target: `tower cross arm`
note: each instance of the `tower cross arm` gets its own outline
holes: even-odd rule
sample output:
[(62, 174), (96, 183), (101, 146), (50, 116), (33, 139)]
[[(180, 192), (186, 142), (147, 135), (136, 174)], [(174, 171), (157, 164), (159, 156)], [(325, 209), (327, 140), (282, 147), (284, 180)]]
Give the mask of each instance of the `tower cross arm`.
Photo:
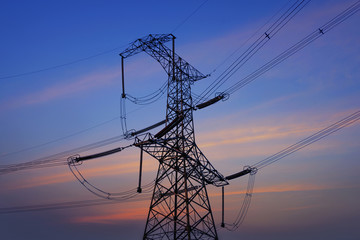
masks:
[(171, 34), (149, 34), (148, 36), (138, 39), (132, 43), (131, 43), (129, 47), (119, 54), (123, 58), (127, 58), (142, 52), (145, 52), (159, 62), (168, 75), (169, 76), (173, 76), (173, 60), (175, 63), (175, 72), (182, 75), (182, 79), (191, 81), (192, 82), (208, 77), (203, 74), (187, 62), (182, 58), (176, 54), (173, 54), (172, 50), (164, 44), (176, 38)]
[[(171, 168), (175, 167), (170, 163), (173, 155), (168, 153), (180, 154), (186, 159), (187, 165), (187, 174), (195, 179), (203, 179), (206, 184), (211, 184), (215, 186), (221, 186), (228, 185), (228, 180), (220, 173), (216, 170), (210, 162), (196, 145), (186, 153), (180, 151), (172, 146), (171, 141), (167, 141), (166, 139), (158, 139), (149, 134), (148, 133), (146, 139), (142, 140), (136, 138), (134, 145), (138, 147), (142, 146), (143, 150), (153, 157), (157, 159), (161, 163), (166, 165)], [(182, 169), (176, 169), (176, 170), (183, 174)], [(168, 155), (164, 155), (165, 152)]]

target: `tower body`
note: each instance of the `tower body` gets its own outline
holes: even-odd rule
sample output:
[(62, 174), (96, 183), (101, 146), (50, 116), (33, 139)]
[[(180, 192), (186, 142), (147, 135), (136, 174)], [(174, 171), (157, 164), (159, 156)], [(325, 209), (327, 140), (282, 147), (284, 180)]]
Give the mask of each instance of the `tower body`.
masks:
[[(191, 85), (196, 81), (206, 77), (181, 58), (175, 54), (175, 38), (171, 35), (164, 35), (156, 36), (150, 35), (147, 39), (141, 39), (138, 45), (134, 43), (125, 53), (134, 53), (140, 49), (158, 60), (168, 74), (168, 84), (166, 118), (166, 127), (154, 135), (148, 134), (142, 139), (136, 138), (135, 144), (159, 161), (158, 170), (144, 233), (143, 239), (218, 239), (217, 233), (206, 187), (207, 183), (219, 186), (227, 184), (225, 178), (217, 172), (197, 146), (195, 142), (193, 115), (193, 106), (191, 92)], [(172, 40), (172, 51), (162, 43)]]

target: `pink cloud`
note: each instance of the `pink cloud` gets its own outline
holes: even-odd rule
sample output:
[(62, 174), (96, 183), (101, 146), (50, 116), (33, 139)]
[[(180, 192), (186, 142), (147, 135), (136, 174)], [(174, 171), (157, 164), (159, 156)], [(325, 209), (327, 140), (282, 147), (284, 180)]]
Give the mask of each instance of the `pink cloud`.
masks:
[[(41, 186), (57, 184), (69, 182), (73, 182), (77, 181), (67, 166), (64, 172), (48, 174), (41, 176), (33, 177), (26, 179), (26, 182), (19, 180), (19, 182), (14, 182), (10, 185), (6, 186), (8, 190), (30, 188)], [(106, 176), (117, 176), (123, 174), (135, 173), (137, 174), (139, 170), (139, 161), (134, 161), (132, 162), (121, 163), (113, 164), (101, 164), (101, 166), (96, 166), (88, 168), (84, 168), (80, 167), (79, 169), (85, 178), (90, 178)], [(150, 159), (154, 161), (145, 161), (143, 164), (143, 172), (147, 172), (156, 171), (158, 165), (153, 163), (156, 161), (152, 159)]]
[[(77, 223), (90, 223), (111, 224), (117, 224), (118, 221), (123, 220), (135, 220), (144, 219), (148, 210), (148, 207), (139, 207), (141, 206), (135, 207), (133, 206), (129, 208), (124, 208), (116, 210), (112, 210), (111, 213), (105, 214), (104, 213), (97, 215), (78, 217), (73, 219), (72, 222)], [(113, 212), (118, 212), (116, 213)]]
[[(253, 193), (257, 194), (264, 193), (275, 193), (292, 192), (313, 191), (331, 190), (338, 189), (350, 189), (358, 187), (359, 186), (340, 186), (328, 185), (308, 184), (279, 184), (277, 185), (261, 187), (255, 187), (253, 191)], [(233, 191), (227, 192), (225, 188), (225, 194), (226, 196), (237, 195), (242, 195), (246, 193), (246, 191), (245, 190), (239, 191)], [(217, 193), (211, 193), (210, 196), (220, 196), (222, 195), (219, 190)]]
[[(216, 129), (216, 126), (211, 125), (212, 120), (204, 124), (206, 129), (212, 129), (205, 132), (200, 132), (197, 136), (197, 142), (199, 146), (207, 155), (211, 156), (211, 160), (220, 161), (233, 158), (241, 158), (271, 155), (301, 140), (334, 123), (356, 111), (356, 109), (341, 111), (331, 114), (327, 113), (319, 114), (318, 112), (314, 113), (312, 111), (300, 112), (285, 117), (277, 115), (258, 120), (249, 119), (249, 122), (240, 125), (232, 124), (237, 121), (238, 114), (228, 116), (221, 119), (217, 118), (217, 122), (222, 122), (222, 129)], [(315, 151), (320, 151), (328, 149), (338, 149), (340, 152), (343, 147), (343, 144), (333, 140), (324, 144), (320, 141), (306, 148)], [(357, 127), (360, 123), (354, 123), (351, 127)], [(218, 147), (221, 147), (222, 151), (218, 152)], [(261, 147), (257, 144), (262, 143)]]
[[(242, 44), (247, 41), (262, 24), (268, 20), (268, 16), (244, 26), (241, 25), (234, 30), (223, 35), (204, 40), (200, 42), (187, 44), (186, 46), (182, 46), (185, 50), (184, 59), (192, 58), (188, 61), (196, 66), (196, 62), (203, 64), (204, 62), (207, 66), (216, 67), (227, 59), (226, 67), (227, 66), (237, 57), (265, 31), (269, 24), (258, 33), (241, 48)], [(268, 43), (266, 49), (271, 45), (270, 51), (262, 49), (252, 58), (258, 60), (264, 60), (268, 61), (269, 54), (273, 49), (275, 52), (271, 54), (272, 58), (304, 37), (317, 29), (350, 5), (352, 1), (342, 1), (337, 3), (319, 4), (309, 3), (304, 9), (300, 11), (298, 15), (288, 23), (282, 31)], [(325, 41), (315, 41), (315, 44), (328, 45), (336, 40), (338, 45), (343, 45), (344, 42), (349, 41), (348, 38), (343, 38), (341, 34), (337, 37), (332, 36)], [(314, 62), (307, 58), (306, 61), (302, 62), (304, 66), (298, 68), (302, 69), (305, 66), (312, 66)], [(228, 59), (226, 58), (231, 55), (237, 48), (240, 48), (236, 54)], [(270, 71), (275, 75), (276, 68)], [(349, 49), (353, 49), (352, 45), (349, 45)], [(352, 41), (357, 40), (353, 36)], [(284, 70), (280, 72), (284, 75)], [(345, 22), (340, 25), (346, 25)]]
[(28, 105), (39, 104), (51, 101), (57, 99), (87, 91), (114, 84), (115, 80), (119, 78), (122, 73), (117, 69), (115, 70), (111, 70), (89, 74), (76, 78), (69, 82), (56, 84), (45, 89), (22, 96), (16, 98), (16, 99), (5, 102), (0, 105), (0, 109), (6, 109), (19, 107)]

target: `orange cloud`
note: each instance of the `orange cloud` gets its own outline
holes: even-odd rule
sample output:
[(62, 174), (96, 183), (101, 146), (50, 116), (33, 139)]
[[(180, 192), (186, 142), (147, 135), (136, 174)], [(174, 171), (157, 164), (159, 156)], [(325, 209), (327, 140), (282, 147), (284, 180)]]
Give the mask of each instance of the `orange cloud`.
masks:
[(302, 126), (292, 126), (294, 127), (287, 126), (283, 127), (279, 126), (263, 126), (259, 127), (251, 127), (232, 129), (221, 130), (216, 132), (212, 132), (203, 137), (206, 139), (214, 140), (212, 141), (208, 141), (200, 145), (205, 148), (210, 147), (222, 145), (235, 144), (254, 142), (267, 140), (270, 139), (284, 138), (289, 136), (302, 135), (302, 134), (314, 132), (320, 130), (317, 128), (305, 128)]
[(320, 205), (311, 205), (309, 206), (305, 206), (297, 207), (282, 209), (282, 211), (297, 211), (301, 210), (301, 211), (305, 209), (316, 208), (320, 207), (318, 206)]
[[(211, 156), (209, 159), (221, 160), (238, 157), (239, 158), (271, 155), (313, 134), (355, 111), (357, 109), (351, 109), (344, 111), (338, 112), (331, 114), (315, 114), (310, 111), (296, 113), (285, 118), (281, 116), (271, 116), (263, 120), (256, 120), (250, 119), (248, 123), (243, 123), (240, 125), (233, 124), (238, 121), (239, 114), (229, 115), (220, 119), (207, 121), (202, 128), (211, 130), (197, 134), (198, 144), (200, 148), (204, 150), (205, 154)], [(311, 149), (322, 150), (333, 148), (341, 149), (343, 146), (337, 142), (331, 142), (327, 141), (325, 145), (319, 142), (311, 146)], [(222, 122), (222, 129), (218, 129), (217, 122)], [(261, 148), (257, 143), (261, 142)], [(356, 127), (356, 123), (351, 126)]]
[[(138, 173), (139, 169), (139, 162), (127, 162), (129, 163), (112, 164), (99, 167), (94, 167), (87, 169), (79, 169), (84, 177), (88, 178), (92, 177), (111, 176), (130, 173)], [(47, 185), (76, 181), (76, 180), (72, 173), (68, 170), (69, 171), (65, 172), (43, 176), (27, 179), (25, 183), (17, 184), (8, 189), (17, 189), (28, 188)], [(149, 161), (145, 161), (147, 162), (143, 162), (143, 172), (154, 171), (157, 169), (157, 165)]]
[[(269, 154), (273, 154), (278, 151), (288, 146), (289, 138), (294, 139), (296, 136), (299, 141), (303, 137), (319, 130), (321, 128), (308, 127), (301, 124), (297, 125), (292, 123), (279, 126), (269, 125), (256, 126), (257, 124), (225, 129), (224, 130), (212, 131), (205, 134), (198, 134), (198, 143), (200, 148), (204, 150), (206, 154), (211, 156), (211, 159), (218, 160), (222, 160), (237, 157), (265, 156)], [(249, 143), (256, 143), (259, 142), (267, 142), (266, 146), (262, 145), (260, 150), (258, 146), (254, 146)], [(271, 142), (271, 140), (279, 140), (288, 142), (283, 145), (278, 142)], [(295, 143), (297, 140), (291, 140), (290, 143)], [(222, 147), (220, 152), (218, 147)]]
[[(326, 190), (335, 189), (343, 189), (346, 187), (340, 186), (327, 186), (323, 185), (305, 184), (280, 184), (282, 185), (278, 185), (266, 187), (261, 187), (259, 188), (255, 186), (254, 189), (253, 193), (255, 194), (266, 193), (274, 193), (291, 192), (312, 191)], [(237, 195), (242, 195), (246, 193), (245, 189), (241, 191), (236, 191), (226, 192), (226, 187), (225, 189), (225, 194), (226, 196)], [(219, 190), (219, 193), (213, 193), (209, 195), (214, 197), (222, 195)], [(348, 186), (348, 187), (345, 188), (353, 188), (355, 186)]]
[[(252, 156), (264, 156), (273, 154), (293, 143), (321, 129), (328, 124), (329, 120), (325, 123), (319, 124), (321, 127), (313, 128), (314, 119), (309, 118), (309, 125), (305, 124), (303, 119), (295, 115), (289, 117), (289, 121), (280, 122), (275, 119), (270, 119), (269, 122), (275, 122), (275, 125), (267, 125), (263, 124), (259, 121), (246, 124), (236, 128), (229, 128), (221, 130), (215, 130), (198, 135), (199, 143), (200, 148), (206, 148), (205, 155), (209, 156), (210, 161), (215, 162), (214, 166), (222, 172), (224, 165), (216, 166), (216, 162), (221, 160), (238, 157), (244, 158)], [(86, 178), (93, 177), (110, 176), (133, 173), (138, 173), (139, 164), (137, 160), (124, 163), (109, 163), (105, 165), (88, 167), (89, 168), (79, 167)], [(74, 177), (69, 170), (68, 171), (54, 174), (27, 179), (25, 183), (13, 183), (13, 186), (8, 186), (8, 189), (12, 189), (29, 188), (39, 186), (75, 181)], [(157, 165), (156, 160), (152, 159), (144, 162), (143, 168), (145, 172), (156, 171)], [(340, 144), (327, 142), (326, 145), (317, 143), (317, 145), (310, 147), (313, 149), (322, 150), (330, 148), (341, 148)], [(340, 119), (351, 111), (337, 113), (330, 117), (330, 122)], [(245, 144), (266, 140), (267, 144), (262, 146), (260, 150), (258, 146)], [(133, 154), (125, 157), (128, 159), (137, 159), (138, 155)], [(303, 113), (299, 116), (312, 116), (315, 114)], [(283, 140), (279, 142), (269, 141), (274, 139)], [(239, 162), (239, 170), (243, 167)], [(221, 146), (221, 151), (216, 147)], [(298, 119), (294, 123), (293, 119)], [(289, 138), (293, 139), (289, 142)], [(229, 122), (235, 119), (230, 119)], [(226, 124), (223, 126), (230, 126)], [(281, 142), (285, 143), (283, 146)]]
[(142, 208), (136, 207), (138, 208), (123, 209), (118, 213), (90, 216), (79, 217), (72, 220), (75, 223), (91, 223), (110, 224), (115, 224), (120, 220), (135, 220), (144, 219), (148, 210), (148, 208)]

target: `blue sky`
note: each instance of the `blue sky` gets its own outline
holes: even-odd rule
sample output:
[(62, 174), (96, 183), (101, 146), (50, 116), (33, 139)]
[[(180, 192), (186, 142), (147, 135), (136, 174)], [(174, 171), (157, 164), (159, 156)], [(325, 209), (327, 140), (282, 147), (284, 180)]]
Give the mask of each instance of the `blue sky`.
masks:
[[(254, 39), (241, 47), (247, 39), (288, 1), (221, 1), (208, 0), (196, 13), (191, 15), (204, 1), (152, 1), (3, 1), (0, 12), (1, 38), (0, 79), (2, 86), (0, 90), (0, 165), (25, 162), (122, 134), (119, 116), (120, 112), (121, 74), (119, 53), (131, 42), (150, 33), (173, 33), (176, 37), (176, 52), (201, 72), (212, 76), (195, 84), (192, 90), (198, 94), (216, 78)], [(359, 29), (360, 17), (358, 13), (353, 16), (293, 56), (245, 87), (231, 95), (229, 99), (194, 113), (194, 118), (197, 144), (216, 168), (226, 176), (267, 157), (360, 109), (360, 62)], [(219, 231), (220, 239), (296, 239), (359, 239), (360, 232), (356, 224), (360, 219), (358, 202), (360, 197), (359, 173), (360, 135), (359, 122), (348, 127), (262, 170), (257, 174), (252, 204), (243, 225), (235, 232)], [(140, 239), (145, 223), (149, 200), (118, 204), (49, 211), (0, 215), (0, 230), (5, 239), (73, 239)], [(6, 207), (89, 199), (95, 199), (74, 178), (65, 166), (18, 172), (0, 176), (0, 207)], [(250, 73), (332, 18), (355, 1), (320, 0), (311, 2), (239, 71), (229, 81), (223, 89)], [(91, 181), (108, 191), (120, 191), (136, 187), (139, 154), (137, 149), (130, 149), (118, 154), (83, 165), (82, 170)], [(158, 89), (167, 78), (161, 67), (148, 56), (141, 55), (125, 60), (127, 94), (142, 96)], [(129, 128), (140, 129), (165, 118), (165, 96), (157, 102), (145, 107), (127, 104)], [(231, 222), (240, 207), (247, 178), (233, 181), (226, 189), (226, 220)], [(216, 223), (220, 225), (220, 188), (208, 187)], [(144, 182), (155, 178), (157, 163), (154, 159), (146, 157), (144, 163)], [(15, 77), (11, 76), (47, 68), (53, 69)], [(125, 141), (108, 146), (104, 149), (132, 143)], [(89, 57), (89, 59), (72, 64), (66, 64)], [(228, 58), (239, 47), (239, 52)]]

